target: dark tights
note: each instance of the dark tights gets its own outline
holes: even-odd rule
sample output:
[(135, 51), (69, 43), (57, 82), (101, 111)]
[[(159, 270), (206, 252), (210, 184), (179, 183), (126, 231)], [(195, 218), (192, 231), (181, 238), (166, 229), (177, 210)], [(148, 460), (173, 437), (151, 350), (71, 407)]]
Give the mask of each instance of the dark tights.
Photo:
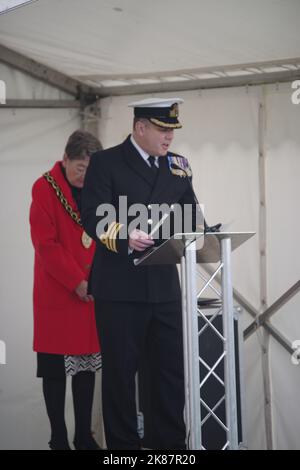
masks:
[[(75, 431), (74, 442), (81, 443), (88, 442), (91, 438), (91, 424), (93, 400), (95, 380), (95, 373), (87, 371), (81, 372), (72, 377), (72, 389), (75, 419)], [(43, 378), (43, 390), (47, 411), (51, 426), (51, 436), (50, 447), (57, 449), (69, 449), (67, 430), (64, 417), (65, 409), (66, 377), (56, 379), (48, 378)]]

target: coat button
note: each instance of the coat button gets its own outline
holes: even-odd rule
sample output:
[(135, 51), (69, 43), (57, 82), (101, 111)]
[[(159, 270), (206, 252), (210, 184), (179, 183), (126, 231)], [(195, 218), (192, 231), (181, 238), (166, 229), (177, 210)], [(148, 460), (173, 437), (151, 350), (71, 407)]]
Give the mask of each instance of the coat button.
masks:
[(147, 221), (149, 225), (152, 225), (153, 224), (153, 220), (152, 219), (148, 219), (148, 221)]
[(149, 203), (147, 207), (150, 211), (152, 209), (152, 205), (150, 204)]

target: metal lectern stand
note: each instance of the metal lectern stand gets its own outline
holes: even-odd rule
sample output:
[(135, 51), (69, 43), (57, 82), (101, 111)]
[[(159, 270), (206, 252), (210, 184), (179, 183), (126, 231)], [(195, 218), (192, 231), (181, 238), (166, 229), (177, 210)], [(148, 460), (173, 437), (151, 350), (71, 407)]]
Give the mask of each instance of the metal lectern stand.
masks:
[[(234, 450), (239, 449), (238, 437), (235, 349), (233, 303), (233, 293), (231, 273), (231, 252), (253, 236), (255, 232), (226, 232), (208, 233), (199, 232), (176, 234), (159, 246), (151, 249), (141, 258), (135, 261), (136, 265), (181, 264), (182, 313), (183, 319), (184, 366), (185, 380), (185, 417), (188, 434), (187, 439), (189, 448), (195, 450), (204, 448), (202, 444), (201, 434), (201, 405), (204, 405), (211, 415), (216, 419), (226, 432), (227, 440), (223, 448)], [(213, 279), (221, 271), (222, 287), (220, 294), (213, 286), (213, 290), (220, 296), (223, 322), (223, 334), (218, 333), (223, 342), (223, 352), (213, 367), (209, 367), (204, 363), (209, 372), (204, 379), (200, 382), (200, 364), (204, 362), (199, 355), (199, 339), (201, 342), (201, 334), (198, 330), (198, 317), (201, 312), (198, 308), (198, 300), (200, 296), (208, 287), (212, 287)], [(215, 372), (217, 365), (224, 360), (224, 380), (226, 415), (226, 422), (222, 423), (214, 411), (218, 404), (212, 409), (205, 403), (201, 396), (201, 388), (209, 375), (213, 374), (221, 381)], [(198, 294), (197, 292), (197, 263), (219, 263), (219, 265)], [(216, 330), (210, 320), (204, 319), (207, 325)]]

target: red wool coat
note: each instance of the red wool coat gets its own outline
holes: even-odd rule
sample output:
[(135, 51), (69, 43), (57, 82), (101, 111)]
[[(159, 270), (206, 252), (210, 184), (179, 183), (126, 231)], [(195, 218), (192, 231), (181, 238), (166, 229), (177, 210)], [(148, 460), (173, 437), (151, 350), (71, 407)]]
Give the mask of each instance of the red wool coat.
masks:
[[(52, 187), (44, 177), (40, 177), (34, 184), (32, 190), (32, 202), (30, 212), (31, 234), (35, 252), (33, 302), (34, 310), (34, 336), (33, 347), (35, 351), (40, 352), (70, 355), (92, 354), (99, 351), (99, 347), (94, 314), (94, 302), (82, 302), (74, 291), (81, 281), (88, 279), (95, 250), (94, 242), (88, 249), (83, 246), (81, 238), (83, 230), (70, 216), (61, 203)], [(50, 173), (62, 190), (68, 202), (74, 210), (79, 211), (72, 196), (72, 192), (62, 172), (60, 162), (56, 162)]]

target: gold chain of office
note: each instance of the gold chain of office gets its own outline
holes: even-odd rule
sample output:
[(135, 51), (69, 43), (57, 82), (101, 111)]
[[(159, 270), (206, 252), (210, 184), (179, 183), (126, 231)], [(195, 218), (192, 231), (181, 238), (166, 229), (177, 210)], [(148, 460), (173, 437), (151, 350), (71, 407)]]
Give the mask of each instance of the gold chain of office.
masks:
[(67, 212), (76, 223), (82, 227), (82, 224), (81, 219), (78, 213), (79, 212), (74, 211), (71, 205), (69, 204), (60, 187), (56, 182), (49, 172), (47, 172), (43, 174), (43, 176), (48, 182), (52, 187), (61, 203)]

